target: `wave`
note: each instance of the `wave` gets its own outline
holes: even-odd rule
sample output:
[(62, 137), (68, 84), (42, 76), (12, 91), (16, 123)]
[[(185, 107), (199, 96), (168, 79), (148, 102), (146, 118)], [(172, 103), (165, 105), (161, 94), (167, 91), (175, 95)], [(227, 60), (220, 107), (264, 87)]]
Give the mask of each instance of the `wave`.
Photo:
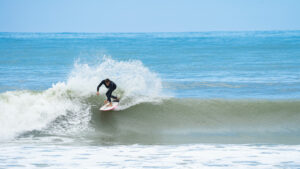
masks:
[[(158, 75), (152, 72), (139, 61), (134, 60), (128, 61), (117, 61), (110, 58), (104, 58), (100, 63), (93, 66), (76, 62), (74, 68), (66, 82), (58, 82), (45, 91), (11, 91), (0, 94), (0, 140), (6, 140), (31, 136), (38, 137), (49, 135), (73, 137), (80, 137), (95, 143), (116, 143), (127, 144), (138, 143), (142, 144), (197, 143), (282, 143), (300, 144), (300, 100), (236, 100), (214, 99), (195, 99), (167, 97), (162, 89), (162, 82)], [(118, 110), (111, 112), (100, 112), (99, 108), (104, 101), (106, 89), (100, 88), (101, 96), (96, 96), (96, 87), (101, 80), (108, 77), (114, 81), (119, 86), (115, 93), (122, 98)]]
[[(122, 98), (121, 106), (119, 106), (119, 111), (143, 102), (151, 102), (161, 100), (157, 97), (161, 95), (162, 86), (160, 78), (156, 74), (152, 72), (139, 61), (135, 60), (125, 61), (116, 61), (108, 57), (104, 57), (99, 64), (93, 66), (86, 64), (76, 62), (73, 69), (66, 82), (59, 82), (52, 85), (52, 87), (44, 91), (10, 91), (0, 94), (0, 140), (4, 140), (13, 138), (25, 132), (36, 130), (43, 130), (52, 133), (74, 134), (89, 129), (89, 124), (92, 104), (98, 104), (103, 103), (106, 90), (104, 87), (100, 88), (100, 97), (95, 97), (96, 92), (96, 88), (102, 79), (109, 78), (113, 80), (118, 86), (117, 90), (113, 93)], [(93, 96), (95, 101), (89, 101)]]
[[(91, 120), (99, 133), (100, 138), (105, 138), (109, 136), (110, 140), (124, 143), (147, 143), (151, 144), (156, 143), (229, 143), (283, 143), (300, 144), (300, 101), (290, 100), (234, 100), (212, 99), (182, 99), (172, 98), (159, 103), (143, 103), (129, 108), (120, 112), (113, 112), (99, 113), (96, 108), (92, 109), (93, 115)], [(108, 135), (101, 135), (104, 133)]]

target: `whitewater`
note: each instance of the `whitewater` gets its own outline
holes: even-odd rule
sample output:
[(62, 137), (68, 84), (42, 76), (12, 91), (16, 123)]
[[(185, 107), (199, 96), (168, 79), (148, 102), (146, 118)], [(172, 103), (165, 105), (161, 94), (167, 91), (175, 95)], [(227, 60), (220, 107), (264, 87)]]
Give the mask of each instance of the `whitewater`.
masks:
[[(229, 32), (175, 33), (112, 33), (102, 34), (80, 33), (0, 33), (0, 168), (218, 168), (300, 168), (300, 162), (300, 53), (300, 31), (270, 31), (268, 32)], [(121, 98), (120, 104), (116, 111), (106, 112), (98, 111), (105, 99), (106, 88), (100, 88), (100, 96), (96, 96), (96, 87), (104, 78), (109, 78), (116, 83), (118, 87), (114, 94)]]
[[(98, 109), (106, 98), (105, 94), (106, 88), (100, 88), (100, 97), (95, 95), (95, 88), (99, 83), (99, 79), (104, 79), (109, 77), (115, 81), (118, 85), (118, 90), (114, 93), (123, 99), (116, 110), (120, 111), (141, 103), (145, 103), (149, 102), (154, 103), (159, 102), (164, 98), (161, 94), (162, 90), (161, 82), (155, 73), (150, 72), (140, 61), (125, 61), (118, 62), (105, 57), (102, 63), (95, 67), (90, 67), (86, 64), (81, 64), (75, 63), (74, 68), (66, 82), (58, 82), (54, 84), (50, 88), (43, 91), (25, 90), (3, 92), (0, 96), (1, 116), (0, 115), (1, 127), (0, 134), (2, 139), (11, 139), (25, 132), (40, 130), (49, 130), (49, 128), (54, 127), (50, 132), (58, 133), (63, 132), (64, 134), (78, 132), (89, 128), (89, 122), (93, 113), (101, 114)], [(65, 117), (61, 120), (57, 120), (63, 117)]]

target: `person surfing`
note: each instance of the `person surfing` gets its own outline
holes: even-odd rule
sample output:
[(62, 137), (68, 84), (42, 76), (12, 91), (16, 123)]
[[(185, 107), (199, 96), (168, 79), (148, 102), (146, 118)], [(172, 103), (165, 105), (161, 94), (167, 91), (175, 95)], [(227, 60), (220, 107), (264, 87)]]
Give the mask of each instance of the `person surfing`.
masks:
[(112, 93), (117, 87), (117, 86), (114, 82), (107, 78), (107, 79), (101, 81), (101, 82), (97, 87), (97, 93), (95, 94), (99, 95), (99, 89), (104, 83), (105, 87), (109, 90), (106, 92), (107, 100), (104, 101), (104, 104), (107, 104), (109, 101), (109, 103), (108, 107), (109, 105), (111, 108), (112, 104), (111, 98), (115, 99), (114, 101), (118, 102), (120, 100), (117, 97), (112, 95)]

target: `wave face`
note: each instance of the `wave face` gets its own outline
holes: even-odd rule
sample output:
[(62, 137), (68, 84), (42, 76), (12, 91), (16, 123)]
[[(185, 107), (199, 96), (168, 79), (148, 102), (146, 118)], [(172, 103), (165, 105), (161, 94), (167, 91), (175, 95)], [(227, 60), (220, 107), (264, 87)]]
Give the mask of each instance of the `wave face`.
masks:
[[(57, 136), (83, 139), (96, 144), (132, 144), (136, 143), (141, 144), (204, 143), (273, 143), (300, 144), (300, 100), (265, 100), (203, 99), (195, 99), (167, 97), (163, 92), (161, 80), (156, 73), (152, 72), (139, 61), (117, 61), (105, 57), (100, 64), (93, 66), (86, 64), (76, 63), (66, 82), (61, 82), (54, 84), (49, 89), (42, 91), (33, 91), (27, 90), (11, 91), (0, 94), (0, 141), (7, 140), (31, 137)], [(95, 96), (97, 86), (101, 80), (110, 77), (118, 86), (115, 94), (122, 98), (117, 111), (109, 112), (100, 112), (99, 108), (104, 101), (106, 89), (104, 87), (100, 89), (101, 96)]]
[[(149, 144), (156, 143), (228, 143), (290, 143), (288, 144), (300, 143), (300, 101), (279, 101), (257, 100), (213, 100), (191, 99), (168, 99), (159, 104), (147, 103), (140, 104), (119, 112), (113, 112), (99, 113), (96, 109), (92, 110), (93, 114), (92, 122), (100, 133), (106, 133), (108, 138), (117, 142), (126, 142), (131, 143), (136, 141)], [(103, 134), (99, 138), (105, 138)]]

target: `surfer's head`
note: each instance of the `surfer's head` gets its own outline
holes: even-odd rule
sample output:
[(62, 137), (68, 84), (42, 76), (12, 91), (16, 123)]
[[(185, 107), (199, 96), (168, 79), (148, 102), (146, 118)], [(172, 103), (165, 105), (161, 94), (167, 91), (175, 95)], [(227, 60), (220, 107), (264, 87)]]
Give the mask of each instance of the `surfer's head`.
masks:
[(106, 79), (105, 80), (106, 85), (109, 85), (110, 84), (110, 80), (108, 78)]

